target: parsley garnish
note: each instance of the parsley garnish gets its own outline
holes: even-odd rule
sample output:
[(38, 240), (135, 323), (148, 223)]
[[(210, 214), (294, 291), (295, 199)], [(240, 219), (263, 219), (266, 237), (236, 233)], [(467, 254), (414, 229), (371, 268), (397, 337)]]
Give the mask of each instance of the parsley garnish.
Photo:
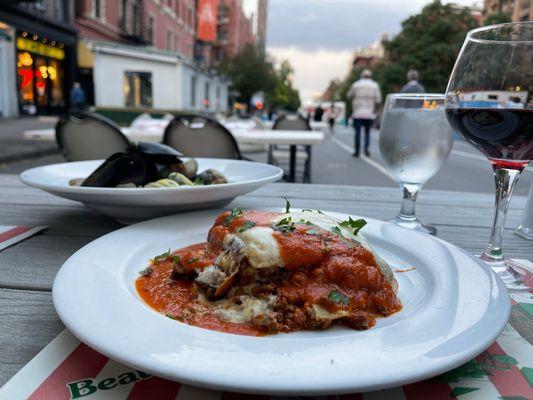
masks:
[(177, 256), (173, 256), (172, 258), (172, 262), (175, 264), (180, 264), (181, 262), (181, 257), (176, 255)]
[(251, 221), (245, 220), (242, 227), (238, 229), (238, 232), (241, 233), (252, 228), (256, 225), (253, 221)]
[(322, 211), (317, 209), (317, 213), (322, 214), (324, 214)]
[(274, 225), (272, 227), (273, 230), (278, 231), (282, 233), (293, 232), (296, 228), (294, 222), (292, 222), (292, 217), (287, 217), (289, 218), (284, 218)]
[(340, 223), (340, 226), (344, 227), (353, 228), (353, 235), (357, 235), (358, 233), (367, 223), (364, 219), (353, 220), (350, 216), (349, 219)]
[(331, 250), (327, 247), (323, 247), (325, 248), (321, 248), (323, 249), (321, 250), (323, 254), (328, 254), (330, 251)]
[(190, 264), (191, 264), (199, 260), (199, 258), (190, 258), (186, 261)]
[(331, 231), (336, 234), (342, 237), (343, 236), (341, 231), (339, 227), (335, 226), (331, 228)]
[(138, 273), (142, 276), (146, 277), (150, 276), (153, 271), (153, 267), (152, 269), (149, 265), (149, 267), (147, 267)]
[(170, 247), (169, 250), (166, 252), (159, 255), (155, 257), (154, 257), (153, 261), (157, 263), (158, 262), (162, 260), (164, 260), (169, 257), (170, 253)]
[(285, 213), (289, 213), (290, 211), (291, 204), (290, 203), (288, 199), (286, 198), (288, 197), (282, 197), (285, 199), (286, 203), (285, 209)]
[(238, 217), (242, 216), (244, 212), (243, 211), (242, 209), (238, 208), (233, 208), (231, 211), (230, 215), (229, 215), (224, 219), (223, 224), (224, 226), (228, 226)]
[(334, 303), (339, 304), (337, 305), (348, 306), (349, 304), (349, 299), (347, 296), (340, 292), (336, 290), (331, 290), (328, 295), (328, 299)]
[(310, 209), (302, 209), (302, 212), (314, 212)]

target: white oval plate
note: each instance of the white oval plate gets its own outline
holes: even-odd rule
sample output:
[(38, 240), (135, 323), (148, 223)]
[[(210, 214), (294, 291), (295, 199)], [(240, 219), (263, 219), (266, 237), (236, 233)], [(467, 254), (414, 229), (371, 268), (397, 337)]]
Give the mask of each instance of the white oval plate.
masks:
[(210, 168), (214, 168), (222, 172), (229, 180), (228, 184), (202, 186), (185, 186), (174, 188), (101, 188), (74, 186), (69, 185), (69, 180), (76, 178), (84, 178), (90, 175), (104, 160), (74, 162), (49, 165), (30, 169), (25, 171), (21, 174), (21, 180), (26, 184), (46, 191), (57, 196), (81, 202), (89, 208), (110, 216), (122, 222), (128, 223), (186, 211), (221, 207), (230, 202), (236, 197), (254, 190), (270, 182), (276, 181), (282, 177), (283, 171), (276, 166), (260, 163), (236, 160), (201, 158), (197, 158), (200, 171)]
[[(208, 210), (152, 220), (121, 229), (95, 240), (78, 251), (61, 267), (53, 286), (53, 301), (60, 318), (72, 333), (98, 351), (115, 360), (135, 368), (166, 378), (197, 386), (236, 391), (282, 395), (330, 394), (375, 390), (429, 378), (458, 366), (479, 354), (493, 342), (505, 325), (510, 313), (508, 294), (503, 284), (492, 272), (462, 250), (450, 244), (421, 233), (369, 218), (364, 232), (375, 249), (396, 269), (417, 268), (409, 272), (396, 273), (403, 310), (391, 317), (379, 319), (375, 327), (364, 332), (338, 327), (324, 331), (310, 331), (259, 337), (251, 337), (222, 333), (186, 325), (159, 314), (144, 304), (135, 291), (134, 282), (139, 273), (155, 255), (205, 240), (209, 229), (220, 210)], [(347, 219), (346, 215), (330, 212), (336, 218)]]

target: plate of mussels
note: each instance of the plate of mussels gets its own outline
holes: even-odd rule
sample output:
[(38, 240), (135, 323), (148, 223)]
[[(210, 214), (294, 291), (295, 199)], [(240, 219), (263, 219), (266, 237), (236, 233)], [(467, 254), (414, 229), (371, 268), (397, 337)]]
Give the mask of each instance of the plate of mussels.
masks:
[(60, 197), (81, 202), (87, 207), (124, 223), (131, 223), (142, 220), (186, 211), (221, 207), (232, 201), (236, 197), (254, 190), (268, 183), (280, 179), (283, 173), (279, 167), (261, 163), (238, 160), (207, 158), (188, 158), (166, 145), (148, 142), (142, 142), (124, 152), (114, 154), (105, 160), (80, 161), (48, 165), (25, 170), (21, 175), (22, 182), (32, 187), (38, 188)]

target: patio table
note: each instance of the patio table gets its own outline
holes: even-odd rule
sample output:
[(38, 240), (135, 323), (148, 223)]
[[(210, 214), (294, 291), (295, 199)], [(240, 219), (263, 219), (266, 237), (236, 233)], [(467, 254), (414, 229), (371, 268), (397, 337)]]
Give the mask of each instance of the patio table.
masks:
[[(56, 273), (66, 259), (84, 245), (97, 238), (121, 227), (117, 222), (88, 210), (78, 203), (56, 197), (23, 185), (17, 175), (0, 174), (0, 220), (2, 224), (17, 225), (48, 225), (49, 229), (0, 252), (0, 377), (0, 387), (65, 328), (54, 311), (51, 293), (53, 281)], [(393, 217), (399, 209), (400, 191), (396, 188), (385, 188), (329, 185), (273, 183), (235, 200), (227, 207), (260, 208), (284, 206), (283, 196), (287, 196), (294, 207), (328, 210), (383, 219)], [(488, 194), (465, 193), (446, 191), (423, 190), (417, 205), (419, 216), (425, 221), (437, 226), (439, 237), (463, 248), (472, 253), (478, 253), (483, 250), (488, 238), (492, 215), (493, 196)], [(518, 223), (526, 198), (516, 196), (512, 201), (509, 212), (504, 247), (510, 257), (533, 259), (533, 247), (531, 243), (514, 235), (511, 230)], [(423, 383), (426, 393), (419, 396), (409, 396), (404, 386), (405, 397), (391, 390), (386, 391), (390, 397), (367, 397), (394, 399), (427, 398), (435, 390), (435, 398), (455, 398), (443, 395), (442, 383)], [(530, 319), (515, 329), (526, 332), (522, 340), (531, 343), (533, 337)], [(448, 392), (455, 390), (451, 383), (446, 385)], [(490, 373), (483, 378), (490, 383)], [(512, 320), (517, 312), (513, 305)], [(508, 387), (512, 389), (514, 383), (509, 383)]]

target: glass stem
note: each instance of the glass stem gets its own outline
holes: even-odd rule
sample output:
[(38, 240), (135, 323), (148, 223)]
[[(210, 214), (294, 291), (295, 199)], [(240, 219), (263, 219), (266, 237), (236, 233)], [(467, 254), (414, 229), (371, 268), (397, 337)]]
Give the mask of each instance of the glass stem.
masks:
[(502, 240), (506, 216), (512, 192), (516, 184), (521, 171), (520, 169), (512, 169), (500, 167), (493, 165), (495, 185), (496, 185), (495, 209), (489, 245), (481, 257), (485, 261), (497, 263), (504, 260), (502, 248)]
[(415, 184), (401, 183), (400, 186), (402, 190), (402, 195), (403, 195), (400, 213), (399, 216), (400, 219), (406, 221), (416, 221), (415, 209), (415, 205), (418, 194), (421, 188), (421, 185)]

